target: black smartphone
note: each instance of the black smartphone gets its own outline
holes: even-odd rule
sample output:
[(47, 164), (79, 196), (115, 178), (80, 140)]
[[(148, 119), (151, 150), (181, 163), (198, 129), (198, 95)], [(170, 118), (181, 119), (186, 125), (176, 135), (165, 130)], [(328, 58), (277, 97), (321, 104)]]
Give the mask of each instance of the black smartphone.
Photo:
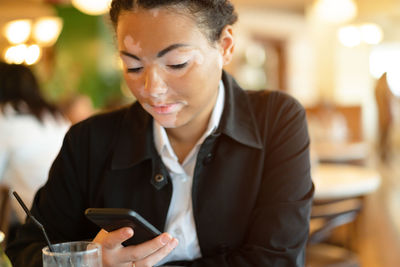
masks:
[(134, 236), (122, 243), (125, 246), (127, 246), (135, 244), (139, 244), (154, 238), (161, 234), (159, 230), (137, 213), (134, 211), (129, 209), (115, 208), (87, 208), (85, 212), (86, 217), (95, 224), (109, 232), (116, 230), (123, 227), (131, 227), (134, 231)]

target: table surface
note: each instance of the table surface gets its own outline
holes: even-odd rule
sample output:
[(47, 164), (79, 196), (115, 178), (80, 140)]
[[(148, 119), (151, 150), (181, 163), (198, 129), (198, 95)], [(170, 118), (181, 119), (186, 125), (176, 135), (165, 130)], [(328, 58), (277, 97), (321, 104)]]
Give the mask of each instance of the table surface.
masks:
[(368, 144), (364, 142), (317, 142), (313, 143), (311, 147), (315, 153), (317, 158), (321, 161), (344, 161), (361, 160), (367, 158), (369, 151)]
[(381, 180), (381, 176), (377, 170), (367, 167), (343, 164), (319, 164), (313, 167), (312, 172), (312, 178), (315, 185), (315, 193), (314, 198), (319, 200), (328, 199), (338, 199), (362, 196), (372, 193), (379, 187)]

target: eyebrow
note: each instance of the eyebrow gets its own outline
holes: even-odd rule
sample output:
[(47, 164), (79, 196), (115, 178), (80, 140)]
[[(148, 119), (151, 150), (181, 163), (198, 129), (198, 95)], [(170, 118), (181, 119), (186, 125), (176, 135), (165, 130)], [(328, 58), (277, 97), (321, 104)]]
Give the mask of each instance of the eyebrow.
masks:
[(164, 55), (172, 50), (182, 47), (185, 47), (190, 45), (184, 44), (174, 44), (164, 49), (157, 54), (157, 57), (161, 57), (164, 56)]
[[(183, 47), (190, 46), (186, 44), (174, 44), (170, 46), (169, 46), (166, 48), (157, 53), (157, 57), (159, 58), (163, 56), (169, 52), (173, 50), (178, 48)], [(137, 56), (133, 54), (129, 53), (125, 51), (120, 51), (120, 53), (124, 55), (135, 59), (139, 61), (140, 61), (140, 58)]]
[(121, 54), (135, 59), (139, 61), (140, 61), (140, 58), (135, 55), (129, 53), (125, 51), (120, 51)]

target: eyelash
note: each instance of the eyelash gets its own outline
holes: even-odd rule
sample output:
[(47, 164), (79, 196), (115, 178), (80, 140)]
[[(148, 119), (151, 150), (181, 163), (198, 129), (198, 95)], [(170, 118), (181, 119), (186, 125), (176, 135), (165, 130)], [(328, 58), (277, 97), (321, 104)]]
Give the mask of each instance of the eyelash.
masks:
[(187, 66), (188, 62), (185, 62), (185, 63), (173, 65), (168, 65), (169, 68), (174, 69), (181, 69)]
[(136, 73), (140, 72), (140, 70), (144, 67), (140, 67), (138, 68), (131, 68), (127, 69), (127, 72), (130, 73)]
[[(188, 63), (189, 62), (185, 62), (185, 63), (173, 65), (168, 65), (169, 68), (179, 70), (177, 69), (182, 69), (186, 67)], [(136, 68), (131, 68), (127, 69), (127, 72), (130, 73), (139, 73), (143, 68), (144, 67), (140, 67)]]

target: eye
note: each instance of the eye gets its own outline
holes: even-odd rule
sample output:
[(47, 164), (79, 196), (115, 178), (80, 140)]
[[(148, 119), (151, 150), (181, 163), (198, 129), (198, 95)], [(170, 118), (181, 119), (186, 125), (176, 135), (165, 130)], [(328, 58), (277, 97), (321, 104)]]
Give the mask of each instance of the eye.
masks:
[(188, 62), (185, 62), (185, 63), (173, 65), (168, 65), (169, 68), (174, 69), (181, 69), (187, 66)]
[(143, 68), (144, 67), (140, 67), (136, 68), (128, 68), (127, 71), (129, 73), (136, 73), (140, 72)]

